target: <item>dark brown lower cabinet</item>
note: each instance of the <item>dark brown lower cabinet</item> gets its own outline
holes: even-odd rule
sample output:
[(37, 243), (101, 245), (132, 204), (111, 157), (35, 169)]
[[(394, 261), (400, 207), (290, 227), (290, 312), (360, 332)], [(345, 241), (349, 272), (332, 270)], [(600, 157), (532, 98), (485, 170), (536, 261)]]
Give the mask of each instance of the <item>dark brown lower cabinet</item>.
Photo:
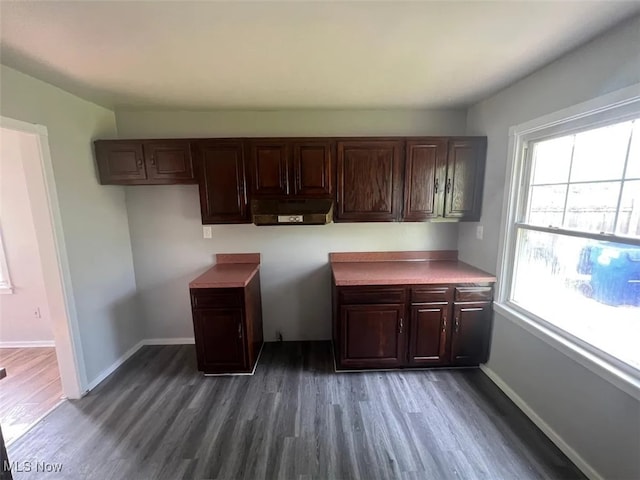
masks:
[(409, 363), (418, 366), (422, 365), (426, 366), (433, 365), (437, 365), (446, 362), (448, 350), (447, 340), (448, 336), (448, 315), (449, 305), (446, 303), (432, 303), (432, 304), (411, 305), (411, 341), (409, 347)]
[(457, 303), (453, 305), (454, 319), (451, 346), (451, 359), (453, 363), (460, 365), (475, 365), (484, 362), (488, 359), (489, 349), (489, 341), (491, 333), (491, 303), (483, 302), (476, 303)]
[(206, 374), (248, 373), (253, 371), (263, 342), (259, 273), (257, 273), (245, 288), (191, 288), (192, 310), (198, 369)]
[[(488, 360), (492, 320), (492, 301), (493, 289), (491, 284), (465, 285), (406, 286), (383, 286), (333, 287), (333, 337), (337, 370), (457, 366), (475, 366)], [(390, 298), (396, 298), (403, 303), (378, 303)]]
[(404, 363), (404, 346), (405, 342), (404, 319), (404, 312), (405, 308), (403, 304), (383, 304), (381, 305), (346, 305), (341, 308), (342, 340), (341, 353), (341, 364), (353, 368), (363, 368), (379, 366), (384, 366), (390, 368), (399, 366)]

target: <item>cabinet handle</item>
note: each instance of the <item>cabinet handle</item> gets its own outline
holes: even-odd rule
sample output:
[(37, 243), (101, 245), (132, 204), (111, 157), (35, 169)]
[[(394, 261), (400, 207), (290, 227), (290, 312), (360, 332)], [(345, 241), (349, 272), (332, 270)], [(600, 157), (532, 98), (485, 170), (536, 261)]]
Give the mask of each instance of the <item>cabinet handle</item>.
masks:
[(458, 333), (459, 329), (459, 314), (457, 314), (455, 318), (455, 333)]
[(242, 323), (239, 323), (238, 326), (238, 338), (241, 339), (242, 339)]
[(156, 165), (156, 160), (154, 155), (152, 155), (151, 158), (151, 165), (154, 166)]
[(399, 324), (399, 334), (402, 334), (403, 332), (403, 319), (401, 316)]
[(451, 179), (450, 177), (447, 181), (446, 188), (446, 193), (450, 193), (451, 187)]
[(143, 166), (143, 162), (142, 158), (138, 157), (137, 163), (138, 167), (142, 167)]
[(440, 179), (436, 178), (434, 184), (434, 193), (438, 193), (439, 185), (439, 180)]

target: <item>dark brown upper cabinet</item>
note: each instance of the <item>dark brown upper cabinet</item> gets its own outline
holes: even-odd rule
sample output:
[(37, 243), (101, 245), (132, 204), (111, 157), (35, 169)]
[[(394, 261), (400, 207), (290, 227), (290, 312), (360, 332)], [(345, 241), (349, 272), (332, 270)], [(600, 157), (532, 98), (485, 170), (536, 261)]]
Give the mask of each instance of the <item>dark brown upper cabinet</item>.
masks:
[(288, 142), (284, 140), (251, 140), (249, 144), (251, 172), (253, 182), (252, 195), (269, 196), (284, 196), (289, 194), (289, 158), (290, 146)]
[(293, 143), (292, 156), (292, 175), (294, 187), (294, 194), (298, 196), (311, 197), (330, 197), (333, 193), (333, 166), (332, 168), (334, 144), (329, 141), (301, 141)]
[(192, 158), (190, 144), (188, 141), (176, 140), (157, 141), (144, 142), (143, 147), (144, 153), (147, 164), (147, 177), (151, 182), (164, 181), (171, 183), (177, 183), (182, 182), (191, 183), (195, 180), (192, 162)]
[(247, 191), (243, 142), (235, 140), (204, 140), (194, 142), (195, 164), (199, 185), (202, 221), (203, 224), (227, 223), (249, 223)]
[(147, 179), (142, 142), (136, 141), (115, 141), (109, 140), (103, 141), (99, 140), (95, 142), (95, 149), (96, 159), (100, 181), (101, 184), (133, 184), (146, 181)]
[(479, 221), (481, 214), (482, 199), (487, 142), (485, 137), (450, 139), (448, 147), (446, 181), (445, 190), (444, 217), (470, 221)]
[(191, 183), (196, 183), (193, 169), (190, 145), (189, 140), (160, 140), (156, 141), (126, 140), (100, 140), (95, 142), (96, 159), (101, 184), (136, 185), (153, 185)]
[(332, 193), (332, 157), (333, 143), (327, 140), (319, 139), (304, 140), (286, 139), (253, 139), (248, 142), (250, 155), (251, 176), (253, 181), (252, 196), (275, 197), (292, 196), (303, 197), (330, 197)]
[(447, 154), (447, 139), (429, 139), (427, 140), (410, 140), (406, 142), (405, 165), (404, 201), (404, 209), (403, 220), (408, 221), (421, 221), (441, 216), (443, 206), (442, 201), (445, 185)]
[(403, 140), (355, 140), (353, 141), (338, 141), (337, 149), (337, 220), (342, 222), (393, 221), (398, 220), (401, 212), (402, 192), (402, 164)]
[(429, 138), (408, 140), (406, 146), (405, 163), (404, 204), (403, 221), (421, 221), (436, 218), (454, 219), (468, 221), (476, 221), (480, 219), (486, 148), (486, 137), (467, 137), (465, 138)]

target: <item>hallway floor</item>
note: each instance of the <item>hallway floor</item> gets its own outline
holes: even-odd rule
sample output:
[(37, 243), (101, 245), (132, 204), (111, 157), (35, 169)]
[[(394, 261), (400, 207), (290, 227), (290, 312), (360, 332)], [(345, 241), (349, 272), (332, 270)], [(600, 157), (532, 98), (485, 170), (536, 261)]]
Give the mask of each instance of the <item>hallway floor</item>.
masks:
[(6, 444), (10, 444), (18, 438), (25, 432), (39, 419), (61, 401), (62, 391), (60, 376), (54, 347), (39, 347), (37, 348), (0, 348), (0, 367), (6, 368), (6, 377), (0, 380), (0, 423)]

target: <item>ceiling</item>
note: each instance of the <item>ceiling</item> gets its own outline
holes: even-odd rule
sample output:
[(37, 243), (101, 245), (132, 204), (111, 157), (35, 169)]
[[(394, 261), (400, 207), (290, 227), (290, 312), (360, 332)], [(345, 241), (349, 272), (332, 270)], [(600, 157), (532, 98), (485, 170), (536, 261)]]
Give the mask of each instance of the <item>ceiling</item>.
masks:
[(514, 1), (378, 2), (292, 2), (132, 1), (3, 1), (0, 5), (0, 59), (2, 63), (110, 108), (175, 108), (198, 109), (231, 108), (460, 108), (485, 97), (542, 66), (640, 10), (640, 2), (594, 1)]

